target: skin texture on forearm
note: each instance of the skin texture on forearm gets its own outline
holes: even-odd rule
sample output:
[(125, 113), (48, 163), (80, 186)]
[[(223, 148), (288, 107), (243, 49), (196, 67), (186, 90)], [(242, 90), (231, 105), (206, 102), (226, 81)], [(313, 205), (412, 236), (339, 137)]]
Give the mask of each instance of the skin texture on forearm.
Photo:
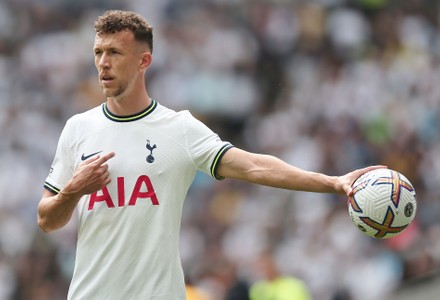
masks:
[(226, 152), (218, 169), (218, 174), (222, 177), (239, 179), (253, 183), (285, 189), (303, 191), (325, 193), (345, 193), (341, 186), (337, 186), (338, 182), (336, 176), (329, 176), (319, 173), (306, 171), (291, 165), (271, 155), (257, 154), (251, 153), (235, 148)]
[(38, 224), (44, 232), (50, 232), (60, 228), (67, 224), (70, 219), (79, 200), (81, 196), (69, 195), (61, 193), (59, 194), (54, 194), (49, 191), (45, 191), (41, 200), (38, 207)]
[(352, 196), (352, 185), (355, 180), (365, 173), (372, 170), (387, 167), (382, 165), (370, 166), (354, 170), (341, 176), (330, 176), (320, 173), (307, 171), (288, 164), (274, 156), (252, 153), (236, 148), (230, 148), (224, 155), (217, 170), (217, 174), (226, 178), (233, 178), (243, 180), (254, 183), (285, 189), (311, 192), (344, 194), (348, 196)]

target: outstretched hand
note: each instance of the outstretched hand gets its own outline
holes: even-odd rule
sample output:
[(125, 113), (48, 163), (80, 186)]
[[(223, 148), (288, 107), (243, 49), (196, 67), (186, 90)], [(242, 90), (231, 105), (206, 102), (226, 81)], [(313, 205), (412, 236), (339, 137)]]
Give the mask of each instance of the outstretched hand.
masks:
[(376, 166), (371, 166), (359, 169), (357, 169), (342, 176), (340, 176), (338, 180), (339, 180), (340, 184), (338, 185), (340, 188), (339, 192), (345, 194), (349, 197), (353, 197), (353, 191), (352, 186), (355, 181), (361, 176), (366, 173), (373, 170), (383, 168), (387, 168), (386, 166), (380, 165), (374, 165)]

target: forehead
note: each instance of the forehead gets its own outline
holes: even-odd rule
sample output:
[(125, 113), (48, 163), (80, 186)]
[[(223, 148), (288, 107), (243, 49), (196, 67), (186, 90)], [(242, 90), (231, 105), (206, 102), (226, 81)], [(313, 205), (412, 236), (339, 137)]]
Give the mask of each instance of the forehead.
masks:
[(129, 48), (135, 44), (134, 36), (131, 31), (124, 30), (119, 32), (113, 33), (104, 33), (96, 34), (94, 42), (94, 48), (109, 48), (120, 47)]

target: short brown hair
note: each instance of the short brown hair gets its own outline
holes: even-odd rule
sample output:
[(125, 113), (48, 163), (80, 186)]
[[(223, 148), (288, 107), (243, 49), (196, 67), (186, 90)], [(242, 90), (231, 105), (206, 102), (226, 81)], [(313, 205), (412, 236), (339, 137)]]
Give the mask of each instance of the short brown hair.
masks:
[(98, 17), (94, 24), (96, 33), (98, 34), (105, 33), (114, 33), (122, 31), (127, 30), (132, 32), (136, 41), (142, 42), (146, 42), (148, 44), (151, 54), (153, 51), (153, 28), (143, 17), (136, 13), (130, 11), (114, 10), (108, 10), (102, 15)]

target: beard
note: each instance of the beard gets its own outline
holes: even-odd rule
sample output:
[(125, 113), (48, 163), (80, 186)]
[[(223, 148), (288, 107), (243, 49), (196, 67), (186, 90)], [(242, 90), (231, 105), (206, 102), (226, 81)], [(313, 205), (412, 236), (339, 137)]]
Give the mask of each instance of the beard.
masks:
[(101, 83), (101, 88), (103, 92), (106, 97), (113, 97), (111, 98), (117, 97), (121, 95), (126, 91), (128, 87), (128, 83), (126, 82), (121, 83), (121, 84), (114, 88), (110, 88), (106, 87)]

